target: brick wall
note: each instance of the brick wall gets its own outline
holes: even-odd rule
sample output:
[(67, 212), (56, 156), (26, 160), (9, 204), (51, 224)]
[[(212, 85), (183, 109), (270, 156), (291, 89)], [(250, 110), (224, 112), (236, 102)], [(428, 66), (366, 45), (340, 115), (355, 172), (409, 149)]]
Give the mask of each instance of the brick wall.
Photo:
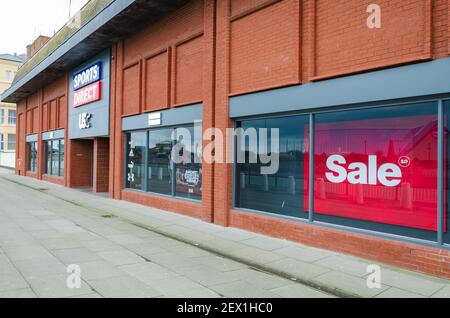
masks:
[(204, 2), (200, 0), (190, 2), (182, 8), (148, 28), (125, 40), (120, 46), (121, 50), (118, 55), (121, 68), (118, 72), (120, 84), (120, 98), (119, 102), (122, 110), (121, 115), (127, 116), (149, 111), (201, 102), (202, 98), (203, 54), (204, 47), (203, 38), (203, 18)]
[(93, 169), (94, 173), (93, 178), (93, 192), (108, 192), (109, 186), (109, 138), (95, 138), (94, 143), (94, 165)]
[(185, 215), (193, 217), (200, 218), (202, 214), (201, 204), (178, 199), (161, 197), (161, 196), (145, 193), (145, 194), (130, 190), (122, 190), (122, 199), (140, 204), (149, 206), (164, 210), (176, 212)]

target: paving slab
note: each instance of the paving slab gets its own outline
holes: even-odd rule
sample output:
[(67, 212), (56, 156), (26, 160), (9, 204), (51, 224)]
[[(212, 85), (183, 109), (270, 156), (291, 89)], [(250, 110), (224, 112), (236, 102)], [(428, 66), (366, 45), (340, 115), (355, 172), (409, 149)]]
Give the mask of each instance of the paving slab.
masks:
[(275, 253), (309, 263), (313, 262), (329, 257), (333, 256), (335, 253), (323, 250), (316, 249), (303, 246), (302, 247), (291, 245), (274, 250)]
[(267, 273), (251, 268), (246, 268), (237, 270), (230, 272), (230, 275), (234, 276), (236, 279), (248, 282), (257, 287), (263, 289), (269, 290), (273, 289), (292, 285), (297, 284), (296, 282)]
[(102, 261), (98, 261), (86, 262), (77, 264), (81, 269), (81, 275), (84, 280), (90, 280), (107, 278), (119, 276), (123, 276), (125, 273), (118, 268), (111, 264), (105, 261), (101, 260)]
[(143, 262), (145, 263), (140, 263), (125, 265), (119, 267), (122, 271), (139, 280), (151, 286), (156, 282), (162, 280), (179, 276), (179, 274), (171, 270), (157, 264), (148, 262)]
[(74, 264), (98, 260), (101, 260), (101, 258), (98, 254), (91, 251), (83, 247), (81, 248), (58, 249), (52, 251), (52, 254), (62, 262), (66, 264)]
[(122, 251), (111, 251), (99, 252), (98, 255), (105, 260), (112, 264), (116, 266), (131, 264), (140, 263), (145, 262), (145, 260), (141, 257), (137, 255), (136, 254), (126, 250)]
[(8, 291), (0, 292), (0, 298), (35, 298), (37, 297), (35, 293), (29, 288), (24, 288), (22, 289), (10, 290)]
[(272, 251), (278, 249), (288, 246), (290, 243), (286, 241), (276, 239), (267, 237), (259, 236), (255, 237), (240, 241), (243, 244), (254, 247), (264, 250), (268, 251)]
[(292, 284), (290, 285), (269, 290), (273, 293), (282, 297), (289, 298), (329, 298), (334, 297), (328, 294), (315, 289), (304, 286), (300, 284)]
[(441, 289), (431, 296), (433, 298), (450, 298), (450, 285), (447, 285)]
[(62, 298), (80, 295), (88, 294), (93, 292), (91, 288), (83, 281), (81, 281), (80, 288), (69, 288), (67, 284), (67, 275), (54, 275), (50, 276), (44, 276), (34, 277), (27, 279), (31, 287), (38, 297), (47, 298)]
[(315, 278), (315, 281), (325, 286), (333, 287), (337, 290), (343, 291), (348, 294), (355, 295), (355, 297), (360, 297), (371, 298), (376, 296), (389, 288), (389, 286), (381, 285), (381, 288), (368, 288), (366, 279), (361, 278), (357, 277), (347, 274), (339, 272), (333, 271), (329, 271), (329, 272)]
[(375, 298), (407, 298), (411, 299), (416, 298), (424, 298), (425, 296), (419, 294), (413, 293), (403, 290), (393, 287), (390, 288), (377, 295)]
[(224, 283), (232, 282), (238, 280), (235, 276), (232, 275), (228, 272), (222, 272), (212, 268), (205, 265), (194, 265), (196, 266), (183, 267), (175, 268), (174, 271), (185, 277), (186, 277), (207, 287)]
[(368, 266), (374, 262), (364, 261), (347, 256), (333, 256), (331, 257), (325, 258), (317, 261), (313, 264), (331, 269), (336, 271), (341, 272), (358, 277), (363, 277), (368, 275), (367, 270)]
[(103, 297), (114, 298), (150, 298), (154, 297), (161, 296), (161, 293), (155, 290), (149, 286), (134, 278), (130, 278), (129, 276), (118, 276), (102, 279), (90, 280), (89, 283), (92, 288)]
[(225, 297), (234, 298), (279, 298), (280, 296), (276, 294), (266, 290), (258, 288), (244, 281), (236, 281), (228, 283), (211, 286), (210, 288), (221, 295)]
[(18, 271), (12, 271), (8, 272), (0, 272), (0, 292), (5, 292), (7, 291), (28, 288), (29, 286), (28, 284), (23, 277)]
[(259, 249), (260, 248), (251, 247), (240, 249), (232, 252), (233, 256), (252, 262), (260, 264), (266, 264), (272, 262), (285, 258), (285, 256), (281, 255), (271, 252)]
[(43, 258), (34, 259), (20, 260), (14, 261), (15, 266), (25, 278), (29, 278), (47, 276), (60, 274), (62, 275), (67, 273), (67, 266), (55, 258), (47, 259)]
[(310, 280), (322, 274), (329, 272), (330, 270), (326, 268), (319, 265), (312, 264), (289, 258), (283, 258), (283, 259), (269, 263), (268, 266), (275, 268), (287, 274), (292, 276), (294, 278), (302, 278), (308, 280)]
[(445, 286), (443, 282), (423, 277), (419, 274), (412, 276), (410, 274), (399, 271), (395, 271), (381, 267), (381, 282), (384, 284), (395, 287), (413, 293), (418, 294), (429, 297), (434, 294)]

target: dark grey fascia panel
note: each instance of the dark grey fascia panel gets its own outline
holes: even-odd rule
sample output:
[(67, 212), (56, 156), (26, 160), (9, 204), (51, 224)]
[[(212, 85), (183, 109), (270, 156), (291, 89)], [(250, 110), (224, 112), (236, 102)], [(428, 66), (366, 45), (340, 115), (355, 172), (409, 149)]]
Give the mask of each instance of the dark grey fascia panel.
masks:
[(14, 84), (2, 94), (2, 100), (6, 99), (18, 89), (28, 82), (30, 80), (42, 72), (70, 50), (89, 36), (103, 25), (121, 12), (133, 3), (136, 0), (116, 0), (103, 9), (100, 13), (88, 22), (78, 31), (56, 49), (47, 57), (22, 78)]
[[(202, 103), (198, 104), (165, 110), (152, 112), (123, 118), (122, 121), (122, 130), (125, 131), (153, 128), (173, 126), (179, 125), (190, 124), (196, 121), (202, 121), (203, 106)], [(149, 126), (149, 115), (160, 113), (161, 124)]]
[[(110, 49), (106, 49), (101, 53), (69, 72), (69, 90), (68, 115), (69, 119), (68, 130), (69, 139), (100, 137), (105, 137), (109, 136), (109, 126), (110, 116), (109, 112), (110, 108), (110, 66), (111, 54)], [(102, 62), (101, 92), (101, 100), (74, 108), (73, 105), (74, 88), (73, 81), (73, 74), (97, 62)], [(79, 129), (79, 116), (83, 113), (88, 113), (92, 116), (91, 118), (90, 127), (87, 129)]]
[(381, 101), (450, 93), (450, 57), (432, 61), (350, 76), (299, 85), (256, 93), (238, 96), (230, 98), (230, 107), (229, 114), (230, 118), (286, 112), (334, 106), (367, 103)]
[(38, 135), (36, 134), (32, 134), (34, 135), (27, 135), (26, 138), (26, 142), (37, 142), (38, 140)]
[(42, 133), (42, 136), (43, 140), (61, 139), (65, 138), (64, 137), (64, 129), (58, 129), (60, 130), (56, 130)]

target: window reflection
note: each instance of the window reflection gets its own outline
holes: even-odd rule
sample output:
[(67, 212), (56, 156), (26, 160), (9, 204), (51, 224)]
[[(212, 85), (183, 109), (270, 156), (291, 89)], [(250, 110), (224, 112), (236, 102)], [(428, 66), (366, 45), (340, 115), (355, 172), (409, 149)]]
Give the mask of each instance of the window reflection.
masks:
[(248, 139), (243, 135), (240, 143), (241, 151), (245, 151), (245, 163), (236, 163), (236, 176), (237, 182), (235, 186), (237, 190), (236, 203), (238, 207), (280, 214), (295, 217), (306, 218), (303, 201), (308, 198), (304, 196), (307, 180), (304, 176), (306, 148), (308, 141), (308, 116), (292, 116), (277, 118), (241, 121), (240, 127), (245, 131), (254, 127), (258, 133), (260, 128), (268, 128), (267, 148), (270, 153), (271, 137), (270, 130), (274, 128), (279, 130), (279, 168), (276, 174), (261, 174), (262, 163), (257, 155), (258, 160), (255, 164), (250, 162), (250, 157), (256, 149), (251, 149)]
[(127, 145), (127, 166), (126, 173), (127, 187), (133, 189), (144, 190), (144, 184), (145, 160), (146, 138), (147, 132), (134, 132), (129, 134)]
[(172, 129), (166, 129), (162, 130), (158, 130), (150, 131), (149, 136), (148, 161), (148, 191), (170, 195), (172, 192), (172, 186), (171, 177), (173, 173), (170, 157), (172, 149)]

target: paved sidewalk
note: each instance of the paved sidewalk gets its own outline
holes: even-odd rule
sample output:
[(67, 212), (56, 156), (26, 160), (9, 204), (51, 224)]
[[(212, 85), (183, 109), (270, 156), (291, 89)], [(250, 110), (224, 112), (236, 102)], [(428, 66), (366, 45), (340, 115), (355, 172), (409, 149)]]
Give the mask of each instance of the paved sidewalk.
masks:
[[(314, 248), (233, 228), (225, 228), (180, 215), (127, 202), (115, 200), (33, 179), (16, 176), (0, 168), (0, 297), (189, 297), (326, 297), (335, 296), (362, 297), (450, 297), (450, 286), (448, 281), (383, 265), (381, 274), (382, 288), (371, 289), (367, 287), (367, 266), (373, 262), (341, 254)], [(83, 282), (81, 289), (67, 289), (66, 284), (66, 264), (77, 264), (81, 266)]]

